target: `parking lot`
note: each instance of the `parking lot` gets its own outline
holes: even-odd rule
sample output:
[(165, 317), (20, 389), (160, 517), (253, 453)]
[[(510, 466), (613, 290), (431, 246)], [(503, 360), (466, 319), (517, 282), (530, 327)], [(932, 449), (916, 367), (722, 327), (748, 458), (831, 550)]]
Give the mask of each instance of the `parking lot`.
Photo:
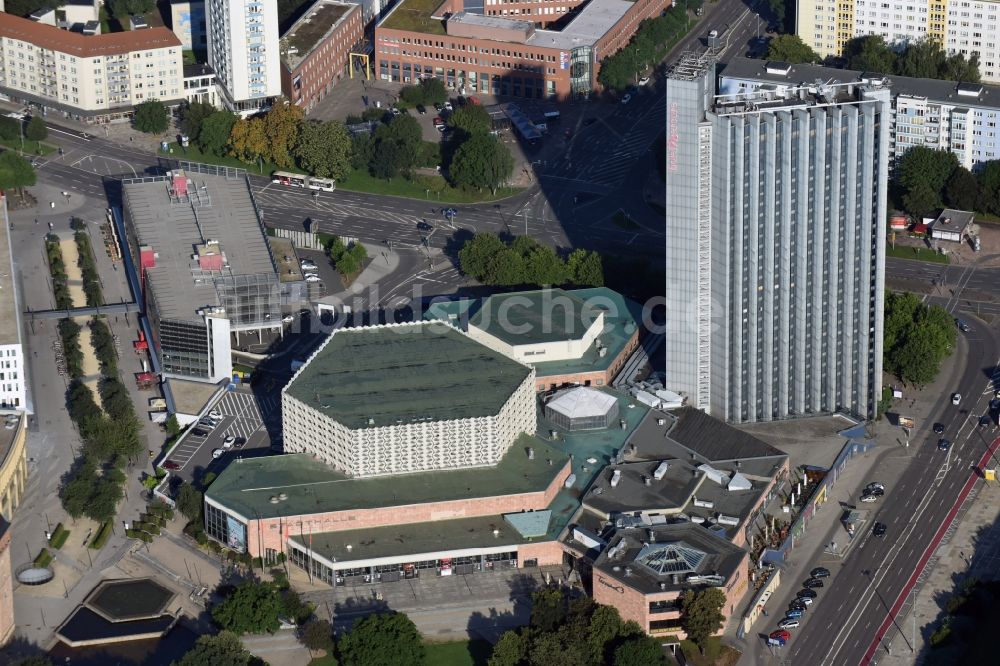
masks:
[[(267, 426), (274, 428), (280, 421), (280, 397), (271, 395), (259, 397), (242, 387), (226, 394), (211, 408), (223, 417), (214, 428), (199, 424), (192, 425), (181, 441), (172, 449), (167, 458), (173, 473), (187, 481), (193, 481), (206, 471), (219, 472), (235, 457), (264, 455), (270, 452), (270, 438)], [(222, 449), (226, 452), (219, 458), (213, 458), (212, 451)], [(224, 443), (228, 436), (236, 441), (226, 450)]]

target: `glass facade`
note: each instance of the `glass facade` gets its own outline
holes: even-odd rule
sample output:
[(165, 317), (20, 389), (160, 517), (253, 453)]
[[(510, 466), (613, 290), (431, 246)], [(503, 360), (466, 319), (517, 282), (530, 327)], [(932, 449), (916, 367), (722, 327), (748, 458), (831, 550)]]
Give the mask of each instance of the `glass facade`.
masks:
[(238, 552), (246, 552), (246, 525), (236, 518), (212, 505), (205, 503), (204, 511), (205, 532), (211, 537)]
[(161, 357), (161, 365), (164, 373), (206, 378), (209, 376), (209, 345), (206, 327), (202, 324), (187, 321), (161, 320), (158, 328)]
[(214, 282), (221, 304), (234, 329), (259, 326), (263, 327), (280, 325), (281, 311), (281, 291), (277, 275), (270, 273), (251, 275), (240, 275), (217, 278)]

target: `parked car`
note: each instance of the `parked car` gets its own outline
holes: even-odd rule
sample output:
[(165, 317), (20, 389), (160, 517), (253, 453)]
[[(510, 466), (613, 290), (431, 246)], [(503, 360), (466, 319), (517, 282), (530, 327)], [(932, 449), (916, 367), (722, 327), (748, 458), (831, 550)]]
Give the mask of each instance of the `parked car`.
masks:
[(222, 413), (217, 409), (213, 409), (213, 410), (209, 412), (209, 417), (210, 417), (217, 420), (221, 420), (223, 417)]
[(866, 488), (863, 494), (866, 495), (872, 495), (876, 497), (881, 497), (885, 495), (885, 489), (877, 487), (872, 488)]
[(807, 587), (798, 592), (797, 595), (799, 597), (806, 597), (814, 599), (817, 597), (817, 592), (814, 590)]
[(866, 486), (865, 491), (878, 490), (885, 491), (885, 486), (880, 482), (871, 482)]
[(236, 437), (234, 444), (235, 449), (243, 449), (247, 442), (246, 438), (242, 437)]
[(305, 281), (311, 283), (316, 283), (321, 281), (319, 277), (314, 275), (311, 275), (307, 277), (306, 276)]
[(170, 470), (175, 470), (179, 469), (179, 465), (174, 461), (170, 460), (166, 460), (161, 466), (163, 469)]
[(807, 605), (803, 604), (797, 600), (793, 600), (789, 605), (789, 610), (799, 610), (803, 612), (807, 610)]
[(433, 118), (432, 122), (435, 128), (439, 130), (445, 126), (443, 119), (439, 116)]
[(935, 434), (941, 434), (944, 432), (945, 428), (943, 424), (939, 423), (935, 423), (933, 426), (933, 430)]
[(443, 108), (442, 110), (450, 112), (454, 110), (453, 104), (449, 101), (444, 103)]
[(223, 448), (227, 449), (232, 448), (235, 442), (235, 437), (231, 435), (225, 437), (223, 444)]
[(969, 332), (971, 329), (967, 322), (961, 319), (956, 319), (956, 324), (962, 332)]
[(415, 108), (420, 115), (422, 115), (426, 114), (426, 107), (422, 104), (417, 104)]
[(785, 630), (777, 630), (769, 634), (769, 638), (777, 640), (782, 640), (786, 641), (790, 639), (791, 636), (789, 632)]
[(873, 526), (872, 532), (874, 536), (880, 538), (885, 536), (887, 530), (887, 526), (883, 523), (879, 522), (875, 522)]
[(955, 405), (959, 405), (961, 401), (961, 394), (957, 393), (953, 393), (952, 396), (952, 404)]
[(290, 314), (283, 317), (282, 318), (282, 322), (285, 323), (289, 323), (293, 322), (295, 318), (294, 317), (294, 316)]
[(810, 571), (810, 576), (813, 578), (821, 578), (828, 577), (831, 575), (829, 570), (824, 567), (816, 567)]
[(812, 578), (804, 582), (804, 586), (807, 588), (821, 588), (825, 586), (822, 580), (816, 578)]
[[(797, 610), (790, 610), (786, 612), (786, 618), (793, 619), (797, 619), (802, 617), (805, 611)], [(778, 627), (781, 627), (780, 623)]]
[(811, 597), (804, 596), (800, 596), (795, 599), (795, 603), (801, 604), (807, 606), (811, 605), (815, 600)]
[(314, 270), (318, 268), (318, 267), (315, 263), (308, 260), (304, 260), (300, 263), (300, 267), (305, 270)]
[(650, 77), (648, 76), (644, 76), (639, 79), (638, 85), (643, 86), (647, 86), (650, 81)]
[(196, 428), (192, 431), (192, 435), (198, 437), (207, 437), (209, 433), (205, 430), (201, 428)]
[(865, 494), (861, 496), (860, 501), (863, 503), (873, 503), (878, 500), (878, 496), (871, 494)]
[(790, 617), (783, 620), (778, 623), (778, 627), (783, 629), (787, 629), (796, 628), (800, 626), (799, 620)]
[(943, 438), (939, 439), (937, 447), (939, 451), (948, 451), (951, 446), (951, 442), (948, 440)]
[(212, 455), (213, 459), (217, 459), (221, 458), (224, 454), (225, 452), (222, 448), (217, 448), (212, 451)]
[(438, 112), (440, 112), (444, 109), (444, 105), (441, 103), (436, 103), (435, 102), (434, 107)]
[(985, 427), (991, 424), (991, 419), (989, 415), (982, 415), (979, 420), (979, 427)]
[(621, 102), (624, 105), (629, 103), (632, 97), (632, 96), (629, 92), (622, 97)]
[(211, 429), (216, 426), (216, 422), (208, 418), (203, 418), (197, 423), (201, 426)]

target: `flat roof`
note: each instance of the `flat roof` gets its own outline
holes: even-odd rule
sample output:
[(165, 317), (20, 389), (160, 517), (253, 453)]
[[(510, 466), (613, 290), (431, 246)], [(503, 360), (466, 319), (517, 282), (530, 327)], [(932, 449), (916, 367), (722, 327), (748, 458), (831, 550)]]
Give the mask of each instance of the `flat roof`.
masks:
[(207, 306), (222, 305), (210, 278), (195, 282), (196, 261), (191, 260), (197, 246), (210, 239), (219, 241), (229, 267), (216, 277), (261, 276), (265, 279), (276, 279), (277, 275), (265, 234), (258, 219), (244, 170), (230, 170), (228, 177), (198, 170), (199, 165), (187, 165), (184, 172), (192, 182), (191, 191), (205, 202), (194, 207), (188, 202), (172, 202), (168, 194), (169, 176), (125, 179), (123, 188), (128, 210), (128, 223), (140, 245), (150, 246), (156, 254), (156, 267), (146, 270), (160, 319), (202, 322), (196, 311)]
[(967, 85), (954, 81), (908, 77), (846, 69), (841, 69), (812, 64), (794, 64), (787, 68), (787, 74), (782, 74), (777, 65), (763, 60), (737, 57), (724, 62), (720, 77), (770, 82), (785, 85), (813, 84), (817, 79), (842, 83), (853, 82), (860, 84), (866, 79), (886, 79), (893, 95), (902, 95), (942, 102), (957, 107), (967, 106), (1000, 107), (1000, 85), (978, 84)]
[[(521, 435), (496, 466), (367, 478), (351, 478), (317, 461), (308, 454), (294, 454), (241, 459), (230, 463), (206, 491), (206, 498), (248, 519), (387, 507), (544, 491), (569, 459), (568, 455), (533, 436)], [(285, 492), (287, 499), (273, 504), (269, 500)], [(533, 461), (526, 453), (529, 447), (535, 452)]]
[(9, 234), (9, 225), (0, 223), (0, 278), (0, 344), (20, 344), (20, 330), (21, 314), (17, 305), (15, 289), (13, 263), (13, 251)]
[[(653, 478), (654, 471), (660, 466), (660, 461), (608, 465), (596, 476), (583, 500), (584, 505), (606, 515), (620, 512), (679, 513), (705, 479), (703, 475), (693, 473), (695, 467), (684, 461), (671, 461), (664, 477), (658, 481)], [(610, 481), (617, 470), (620, 480), (613, 488)], [(650, 486), (645, 484), (644, 477), (650, 478)]]
[(358, 5), (330, 0), (317, 0), (291, 27), (281, 38), (288, 46), (297, 49), (297, 53), (289, 53), (287, 49), (281, 54), (281, 59), (288, 69), (292, 70), (296, 67), (323, 41), (336, 29), (347, 14), (358, 7)]
[(120, 55), (138, 51), (175, 47), (180, 51), (181, 43), (171, 30), (164, 27), (149, 28), (138, 31), (129, 31), (92, 35), (87, 35), (62, 29), (7, 13), (0, 12), (0, 37), (31, 43), (38, 47), (78, 57), (87, 58), (98, 56)]
[[(19, 432), (25, 425), (25, 413), (20, 411), (8, 410), (0, 411), (0, 451), (0, 469), (4, 469), (9, 464), (8, 458), (10, 455)], [(6, 424), (14, 424), (13, 427), (8, 428)]]
[(969, 225), (974, 221), (975, 213), (953, 209), (944, 209), (931, 225), (932, 230), (936, 231), (938, 230), (947, 231), (960, 234), (964, 232)]
[[(629, 439), (629, 444), (635, 446), (635, 451), (630, 457), (647, 460), (690, 458), (692, 454), (701, 462), (740, 461), (742, 465), (746, 460), (784, 458), (785, 454), (757, 437), (736, 428), (693, 407), (682, 407), (668, 412), (651, 411)], [(664, 421), (663, 425), (658, 424), (660, 419)]]
[[(688, 575), (720, 575), (728, 583), (737, 573), (747, 552), (724, 539), (716, 536), (702, 526), (689, 523), (679, 523), (640, 528), (620, 529), (603, 552), (596, 558), (593, 568), (608, 577), (646, 594), (683, 590), (704, 585), (704, 583), (687, 582)], [(646, 547), (647, 551), (664, 547), (674, 547), (696, 556), (692, 561), (698, 563), (689, 570), (682, 563), (678, 582), (674, 584), (671, 573), (657, 573), (637, 559)], [(650, 541), (650, 530), (655, 536), (655, 541)]]
[(197, 381), (174, 378), (165, 378), (164, 384), (170, 392), (174, 405), (174, 411), (181, 414), (196, 415), (200, 413), (212, 398), (220, 389), (219, 385)]
[(402, 0), (390, 12), (377, 27), (388, 29), (418, 32), (427, 34), (442, 35), (447, 34), (443, 17), (434, 18), (442, 4), (444, 0)]
[[(320, 556), (345, 568), (352, 568), (359, 561), (405, 556), (431, 555), (459, 550), (513, 547), (525, 543), (554, 539), (558, 536), (524, 537), (501, 515), (401, 524), (392, 526), (304, 535), (293, 531), (288, 539), (304, 550), (310, 549)], [(500, 533), (494, 536), (494, 530)]]
[(484, 299), (480, 307), (470, 320), (470, 325), (480, 329), (512, 346), (537, 344), (581, 339), (600, 315), (601, 311), (591, 306), (576, 293), (555, 288), (492, 295)]
[(284, 392), (350, 428), (394, 425), (403, 421), (422, 420), (437, 421), (495, 415), (531, 372), (530, 368), (477, 342), (450, 325), (437, 322), (414, 323), (340, 329), (334, 332), (285, 387)]

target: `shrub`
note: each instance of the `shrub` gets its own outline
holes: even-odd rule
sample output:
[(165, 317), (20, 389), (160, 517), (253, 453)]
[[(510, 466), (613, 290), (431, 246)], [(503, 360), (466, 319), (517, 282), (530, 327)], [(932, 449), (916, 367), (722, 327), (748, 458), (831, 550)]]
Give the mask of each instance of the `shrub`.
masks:
[(49, 542), (51, 547), (57, 550), (63, 546), (70, 535), (70, 531), (64, 528), (60, 522), (53, 531)]
[(33, 561), (33, 565), (38, 568), (45, 568), (49, 566), (53, 558), (51, 552), (47, 548), (43, 548)]
[(109, 520), (101, 524), (89, 547), (92, 549), (98, 550), (102, 548), (113, 531), (112, 521)]
[(950, 637), (951, 632), (950, 625), (946, 620), (930, 637), (929, 642), (932, 648), (936, 648), (940, 647), (946, 643)]
[(147, 474), (143, 477), (142, 484), (146, 489), (151, 490), (155, 488), (159, 484), (159, 480), (155, 477)]

